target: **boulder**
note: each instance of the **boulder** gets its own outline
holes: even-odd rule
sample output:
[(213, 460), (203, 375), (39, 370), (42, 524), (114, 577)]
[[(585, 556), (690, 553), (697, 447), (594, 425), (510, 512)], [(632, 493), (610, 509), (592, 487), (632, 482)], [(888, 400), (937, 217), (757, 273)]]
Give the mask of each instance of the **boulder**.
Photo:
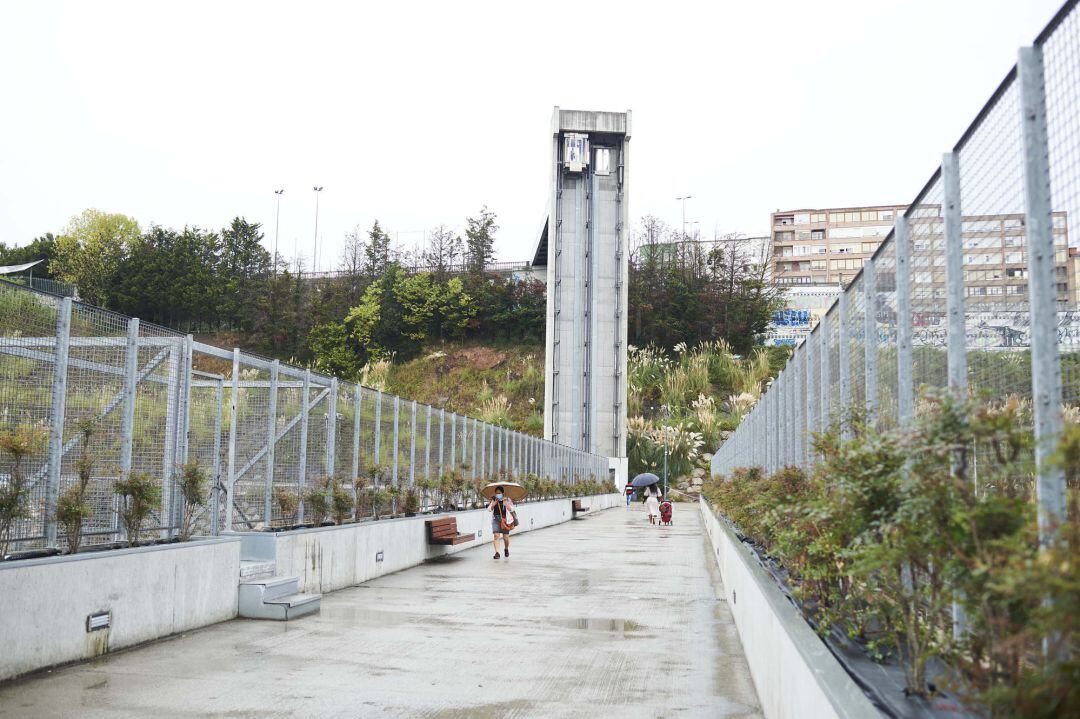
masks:
[(706, 476), (706, 470), (701, 468), (696, 468), (692, 470), (692, 477), (696, 479), (696, 478), (700, 478)]

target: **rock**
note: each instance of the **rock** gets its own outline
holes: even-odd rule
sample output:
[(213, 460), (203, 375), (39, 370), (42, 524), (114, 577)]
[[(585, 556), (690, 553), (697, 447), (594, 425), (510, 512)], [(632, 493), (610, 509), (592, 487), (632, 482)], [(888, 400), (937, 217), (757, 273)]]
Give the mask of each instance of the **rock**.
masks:
[(713, 454), (709, 453), (705, 453), (701, 456), (704, 461), (704, 462), (709, 463), (711, 462), (713, 458)]
[(703, 468), (696, 468), (692, 470), (692, 478), (700, 478), (705, 476), (706, 472)]
[(696, 478), (691, 482), (695, 490), (703, 486), (704, 482), (704, 478)]

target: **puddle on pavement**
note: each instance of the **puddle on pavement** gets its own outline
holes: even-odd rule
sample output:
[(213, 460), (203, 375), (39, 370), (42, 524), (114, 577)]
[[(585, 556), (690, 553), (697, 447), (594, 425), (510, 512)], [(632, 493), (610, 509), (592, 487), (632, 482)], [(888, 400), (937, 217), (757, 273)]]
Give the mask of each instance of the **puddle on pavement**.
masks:
[(574, 619), (551, 619), (546, 622), (553, 625), (588, 631), (611, 632), (638, 632), (644, 630), (644, 626), (631, 620), (623, 619), (581, 618)]

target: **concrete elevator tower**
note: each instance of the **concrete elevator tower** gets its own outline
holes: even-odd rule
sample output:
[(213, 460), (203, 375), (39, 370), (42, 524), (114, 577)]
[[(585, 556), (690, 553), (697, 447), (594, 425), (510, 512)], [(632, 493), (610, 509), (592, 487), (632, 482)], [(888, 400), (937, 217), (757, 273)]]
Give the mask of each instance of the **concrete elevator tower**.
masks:
[(607, 456), (617, 484), (626, 481), (627, 302), (628, 268), (627, 248), (629, 143), (631, 132), (631, 113), (563, 110), (555, 107), (552, 120), (551, 177), (548, 213), (532, 263), (539, 271), (546, 266), (547, 296), (545, 411), (545, 437), (557, 443)]

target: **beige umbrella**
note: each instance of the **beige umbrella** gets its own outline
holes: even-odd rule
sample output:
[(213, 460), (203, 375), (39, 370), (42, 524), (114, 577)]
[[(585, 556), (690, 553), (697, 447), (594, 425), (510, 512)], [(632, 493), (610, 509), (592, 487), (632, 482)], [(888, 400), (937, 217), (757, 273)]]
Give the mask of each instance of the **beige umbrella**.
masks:
[(526, 496), (527, 492), (525, 488), (521, 485), (513, 482), (495, 482), (484, 486), (480, 491), (481, 495), (488, 499), (493, 499), (497, 487), (502, 487), (504, 491), (504, 496), (514, 501), (520, 501)]

